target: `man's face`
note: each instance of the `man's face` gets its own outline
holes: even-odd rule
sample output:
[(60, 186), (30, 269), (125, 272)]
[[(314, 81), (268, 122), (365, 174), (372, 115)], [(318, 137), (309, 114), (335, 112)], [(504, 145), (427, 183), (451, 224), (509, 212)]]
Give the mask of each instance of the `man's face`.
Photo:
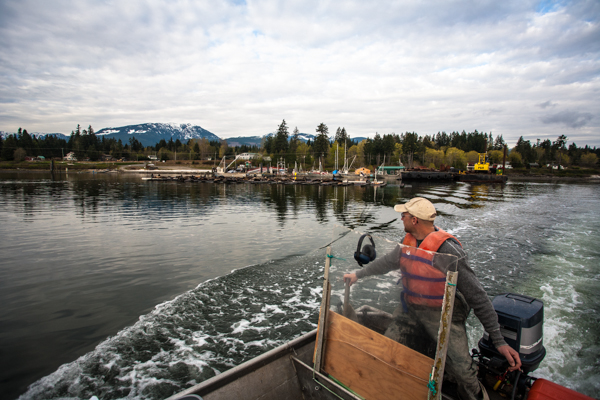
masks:
[(414, 228), (413, 219), (414, 217), (407, 212), (403, 212), (402, 214), (401, 212), (401, 218), (403, 222), (405, 232), (410, 233), (414, 232)]

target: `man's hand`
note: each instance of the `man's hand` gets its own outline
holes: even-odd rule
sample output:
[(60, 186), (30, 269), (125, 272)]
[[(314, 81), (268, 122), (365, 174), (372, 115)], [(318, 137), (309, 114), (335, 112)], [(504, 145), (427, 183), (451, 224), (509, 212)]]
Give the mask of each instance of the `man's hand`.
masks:
[(350, 286), (355, 283), (358, 279), (358, 278), (355, 273), (348, 273), (350, 274), (346, 274), (343, 276), (344, 282), (348, 281)]
[(498, 351), (506, 358), (510, 365), (508, 369), (510, 371), (519, 370), (522, 364), (518, 352), (508, 345), (504, 345), (497, 348)]

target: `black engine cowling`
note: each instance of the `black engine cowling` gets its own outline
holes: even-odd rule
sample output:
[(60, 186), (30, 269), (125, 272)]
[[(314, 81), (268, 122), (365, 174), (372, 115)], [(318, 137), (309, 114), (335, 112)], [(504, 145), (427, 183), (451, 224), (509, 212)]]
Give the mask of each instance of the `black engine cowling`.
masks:
[(478, 359), (480, 379), (494, 389), (505, 393), (513, 398), (524, 398), (533, 380), (526, 375), (538, 368), (546, 353), (543, 343), (543, 302), (537, 299), (528, 296), (510, 293), (505, 293), (495, 297), (492, 302), (497, 313), (502, 335), (509, 346), (518, 351), (522, 364), (522, 371), (507, 372), (508, 363), (504, 357), (499, 353), (486, 332), (478, 344), (479, 352), (474, 349), (473, 353)]

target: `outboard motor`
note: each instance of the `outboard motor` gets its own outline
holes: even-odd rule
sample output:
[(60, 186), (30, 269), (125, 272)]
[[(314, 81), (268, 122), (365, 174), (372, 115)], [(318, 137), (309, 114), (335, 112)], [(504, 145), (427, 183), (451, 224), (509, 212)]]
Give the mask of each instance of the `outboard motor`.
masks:
[(528, 296), (510, 293), (505, 293), (495, 297), (492, 303), (498, 315), (498, 321), (506, 343), (518, 352), (522, 363), (521, 371), (507, 372), (509, 365), (505, 357), (498, 352), (486, 331), (478, 343), (479, 351), (473, 348), (473, 358), (478, 357), (479, 371), (479, 378), (490, 387), (512, 399), (525, 399), (534, 379), (526, 375), (538, 368), (546, 353), (543, 343), (543, 302), (539, 300)]

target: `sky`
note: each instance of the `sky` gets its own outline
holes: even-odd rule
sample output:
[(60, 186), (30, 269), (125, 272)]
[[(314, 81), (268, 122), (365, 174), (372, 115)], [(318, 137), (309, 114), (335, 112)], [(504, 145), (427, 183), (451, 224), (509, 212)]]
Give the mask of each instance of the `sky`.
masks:
[(99, 129), (143, 123), (189, 123), (203, 127), (220, 137), (259, 136), (275, 131), (284, 118), (290, 129), (313, 134), (320, 123), (326, 123), (332, 136), (338, 127), (344, 127), (351, 138), (413, 131), (422, 136), (444, 131), (491, 132), (513, 146), (521, 135), (532, 142), (566, 135), (570, 144), (600, 146), (600, 1), (460, 0), (355, 1), (271, 0), (226, 1), (132, 0), (0, 0), (0, 131), (15, 132), (20, 127), (32, 132), (69, 134), (79, 124)]

